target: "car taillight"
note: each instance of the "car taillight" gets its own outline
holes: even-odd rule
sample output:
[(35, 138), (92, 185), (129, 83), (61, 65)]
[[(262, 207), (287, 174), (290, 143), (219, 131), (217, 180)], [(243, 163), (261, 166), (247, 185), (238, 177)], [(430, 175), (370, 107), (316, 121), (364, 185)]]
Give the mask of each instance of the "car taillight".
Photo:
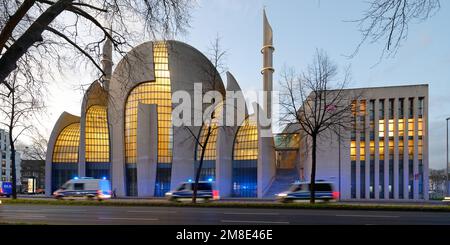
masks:
[(0, 186), (0, 193), (3, 193), (3, 190)]
[(219, 191), (217, 190), (213, 190), (213, 199), (215, 200), (219, 199)]
[(339, 197), (339, 192), (334, 191), (332, 194), (333, 198), (334, 199), (338, 199)]

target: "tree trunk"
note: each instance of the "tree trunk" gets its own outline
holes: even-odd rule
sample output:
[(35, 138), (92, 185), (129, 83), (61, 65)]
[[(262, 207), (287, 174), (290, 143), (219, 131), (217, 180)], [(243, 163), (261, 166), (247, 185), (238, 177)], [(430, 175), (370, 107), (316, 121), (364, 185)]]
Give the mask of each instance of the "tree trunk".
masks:
[(42, 34), (46, 27), (60, 14), (69, 6), (71, 5), (74, 0), (59, 0), (52, 5), (41, 14), (36, 20), (10, 47), (4, 54), (0, 59), (0, 83), (6, 83), (5, 79), (7, 78), (12, 71), (16, 69), (17, 65), (16, 64), (19, 59), (23, 56), (32, 45), (38, 42), (43, 40)]
[(317, 137), (318, 136), (314, 135), (312, 137), (312, 162), (311, 171), (310, 190), (311, 196), (310, 203), (313, 204), (315, 203), (315, 185), (316, 167), (316, 161), (317, 143)]
[[(194, 186), (192, 203), (196, 203), (198, 188), (198, 184), (202, 168), (204, 156), (208, 142), (211, 132), (211, 126), (208, 126), (208, 131), (206, 136), (205, 141), (203, 144), (202, 151), (200, 159), (199, 166), (196, 172), (196, 176)], [(201, 135), (200, 136), (201, 138)]]

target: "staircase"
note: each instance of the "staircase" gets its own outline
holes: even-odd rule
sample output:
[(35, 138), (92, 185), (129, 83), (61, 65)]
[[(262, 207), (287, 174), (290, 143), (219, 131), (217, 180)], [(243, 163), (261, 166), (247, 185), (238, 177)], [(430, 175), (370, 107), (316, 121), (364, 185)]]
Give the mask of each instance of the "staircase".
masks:
[(281, 192), (288, 190), (292, 183), (293, 183), (299, 179), (299, 177), (298, 172), (296, 168), (291, 168), (293, 169), (277, 169), (275, 178), (272, 184), (269, 189), (268, 189), (264, 195), (264, 198), (273, 198), (277, 197), (275, 195)]

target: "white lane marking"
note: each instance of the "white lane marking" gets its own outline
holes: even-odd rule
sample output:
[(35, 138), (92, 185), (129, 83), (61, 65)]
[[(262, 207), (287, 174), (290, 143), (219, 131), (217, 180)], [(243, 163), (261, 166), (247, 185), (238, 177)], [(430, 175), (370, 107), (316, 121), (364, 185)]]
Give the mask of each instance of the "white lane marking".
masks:
[(222, 214), (231, 215), (279, 215), (279, 213), (245, 213), (231, 212), (227, 212), (229, 213), (224, 213)]
[(401, 216), (396, 216), (380, 215), (336, 215), (336, 217), (360, 217), (377, 218), (398, 218)]
[(100, 217), (97, 219), (102, 220), (132, 220), (149, 221), (157, 221), (160, 219), (154, 218), (140, 218), (124, 217)]
[(178, 213), (175, 211), (160, 211), (144, 210), (130, 210), (126, 212), (133, 213)]
[(248, 223), (271, 224), (289, 224), (289, 222), (281, 221), (254, 221), (238, 220), (221, 220), (222, 223)]
[(59, 212), (86, 212), (86, 210), (76, 209), (61, 209), (55, 208), (57, 209), (42, 209), (42, 211), (49, 212), (49, 211), (52, 212), (56, 212), (54, 211)]
[(31, 216), (21, 216), (23, 217), (15, 215), (14, 216), (12, 215), (6, 215), (0, 214), (1, 217), (6, 219), (10, 218), (8, 219), (45, 219), (48, 217), (44, 216), (35, 215)]

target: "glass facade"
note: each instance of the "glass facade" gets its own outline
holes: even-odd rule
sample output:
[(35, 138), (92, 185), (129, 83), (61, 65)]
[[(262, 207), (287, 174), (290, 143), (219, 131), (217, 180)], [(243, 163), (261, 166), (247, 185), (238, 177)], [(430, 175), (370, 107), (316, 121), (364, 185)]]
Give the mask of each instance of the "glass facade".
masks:
[(80, 123), (74, 123), (67, 126), (62, 130), (58, 136), (54, 146), (52, 162), (55, 163), (77, 163), (78, 161), (79, 144), (80, 136)]
[(107, 110), (105, 106), (95, 105), (90, 106), (86, 113), (86, 126), (85, 130), (86, 148), (86, 162), (101, 163), (109, 163), (110, 161), (109, 150), (110, 152), (109, 138), (109, 134), (107, 118)]
[(237, 131), (233, 148), (232, 178), (233, 186), (233, 196), (242, 197), (257, 197), (257, 170), (258, 148), (258, 133), (256, 123), (247, 118)]
[[(157, 182), (155, 187), (165, 188), (164, 190), (160, 189), (154, 191), (160, 193), (170, 189), (170, 181), (167, 183), (158, 182), (158, 180), (163, 180), (170, 179), (170, 171), (164, 170), (161, 164), (170, 164), (172, 161), (172, 155), (173, 137), (171, 115), (172, 111), (171, 90), (170, 73), (168, 69), (168, 57), (167, 44), (164, 42), (153, 42), (153, 56), (155, 77), (155, 81), (142, 83), (136, 86), (130, 93), (127, 99), (125, 107), (125, 154), (126, 164), (136, 164), (137, 142), (136, 136), (137, 132), (137, 116), (139, 103), (148, 104), (156, 104), (158, 117), (158, 159)], [(130, 173), (130, 179), (127, 179), (127, 185), (136, 186), (129, 181), (133, 181), (137, 178), (131, 176), (134, 173)], [(131, 191), (128, 193), (135, 193), (135, 191)], [(160, 174), (165, 176), (158, 176)]]
[(80, 128), (80, 123), (74, 123), (67, 126), (61, 131), (56, 140), (53, 152), (52, 161), (52, 183), (51, 187), (52, 191), (54, 191), (63, 185), (67, 181), (72, 178), (76, 177), (78, 173), (78, 154), (79, 150)]
[(106, 106), (94, 105), (89, 107), (86, 113), (85, 139), (86, 141), (86, 176), (97, 178), (105, 178), (110, 179), (110, 150), (109, 133), (107, 115), (107, 110)]

